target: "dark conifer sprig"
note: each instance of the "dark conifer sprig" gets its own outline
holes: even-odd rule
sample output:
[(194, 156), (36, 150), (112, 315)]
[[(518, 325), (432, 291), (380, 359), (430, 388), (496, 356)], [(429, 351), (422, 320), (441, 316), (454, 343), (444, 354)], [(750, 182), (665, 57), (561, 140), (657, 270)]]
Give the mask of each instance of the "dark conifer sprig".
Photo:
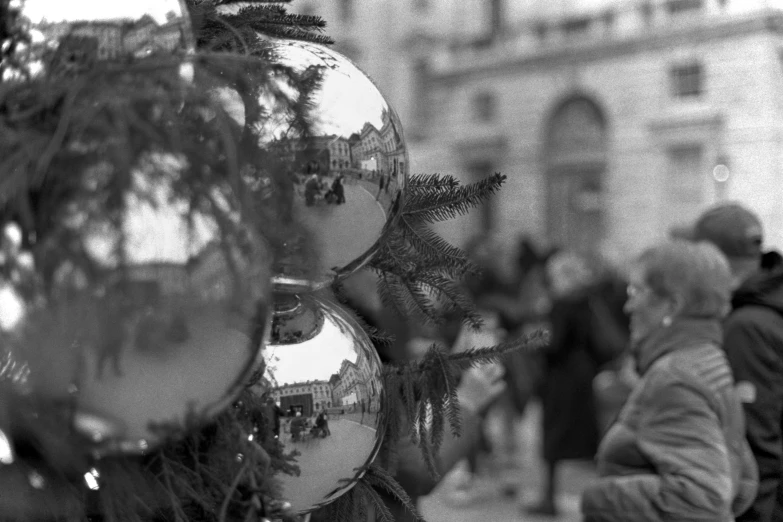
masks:
[(367, 470), (363, 477), (353, 489), (313, 515), (310, 522), (353, 522), (367, 520), (367, 507), (372, 506), (376, 522), (394, 522), (394, 516), (384, 502), (381, 493), (385, 494), (401, 504), (406, 510), (412, 514), (416, 522), (424, 522), (415, 505), (409, 496), (388, 471), (382, 467), (373, 464)]
[(433, 176), (421, 177), (413, 175), (407, 187), (404, 214), (410, 220), (431, 223), (448, 220), (465, 214), (483, 202), (490, 196), (497, 192), (505, 181), (506, 177), (496, 172), (495, 174), (477, 182), (466, 185), (461, 185), (448, 175), (445, 180), (435, 181)]
[(386, 392), (384, 407), (386, 421), (385, 450), (381, 457), (387, 460), (387, 467), (392, 470), (397, 456), (394, 451), (395, 442), (403, 435), (403, 427), (407, 426), (407, 435), (419, 448), (430, 473), (437, 478), (438, 472), (435, 466), (435, 458), (442, 444), (447, 420), (452, 436), (459, 436), (461, 431), (461, 417), (457, 393), (458, 379), (462, 371), (485, 364), (500, 362), (502, 356), (512, 351), (521, 350), (535, 352), (546, 346), (550, 336), (542, 330), (519, 338), (488, 347), (473, 347), (464, 351), (451, 354), (443, 347), (434, 342), (420, 361), (407, 361), (388, 363), (384, 369), (384, 388)]
[(453, 176), (427, 175), (415, 175), (408, 180), (402, 212), (396, 227), (389, 230), (369, 266), (380, 274), (378, 291), (385, 305), (405, 316), (410, 316), (425, 322), (440, 323), (444, 315), (456, 312), (463, 316), (465, 322), (475, 327), (481, 326), (481, 319), (459, 280), (468, 273), (479, 271), (462, 250), (448, 243), (429, 228), (430, 224), (463, 215), (471, 208), (480, 204), (495, 193), (505, 181), (505, 176), (495, 174), (477, 182), (463, 186)]
[[(322, 33), (327, 24), (320, 16), (293, 14), (288, 13), (282, 5), (291, 1), (247, 0), (240, 1), (230, 0), (186, 0), (194, 23), (200, 25), (195, 29), (200, 38), (199, 47), (203, 49), (206, 41), (224, 45), (229, 42), (236, 48), (246, 48), (245, 54), (252, 54), (260, 33), (266, 37), (294, 39), (329, 45), (334, 41)], [(218, 9), (218, 7), (239, 6), (233, 9)]]

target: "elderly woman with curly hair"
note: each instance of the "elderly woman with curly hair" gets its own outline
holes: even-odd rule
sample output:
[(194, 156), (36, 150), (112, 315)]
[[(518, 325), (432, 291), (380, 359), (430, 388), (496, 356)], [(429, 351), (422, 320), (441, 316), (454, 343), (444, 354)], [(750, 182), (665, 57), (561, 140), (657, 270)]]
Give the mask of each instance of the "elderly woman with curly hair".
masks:
[(743, 411), (735, 389), (731, 371), (721, 347), (721, 320), (728, 308), (731, 278), (727, 261), (716, 248), (708, 244), (671, 241), (645, 251), (637, 260), (630, 273), (626, 311), (630, 315), (632, 352), (641, 378), (615, 422), (601, 442), (597, 456), (600, 478), (583, 491), (582, 508), (585, 522), (672, 521), (729, 522), (750, 506), (757, 488), (757, 469), (746, 440)]

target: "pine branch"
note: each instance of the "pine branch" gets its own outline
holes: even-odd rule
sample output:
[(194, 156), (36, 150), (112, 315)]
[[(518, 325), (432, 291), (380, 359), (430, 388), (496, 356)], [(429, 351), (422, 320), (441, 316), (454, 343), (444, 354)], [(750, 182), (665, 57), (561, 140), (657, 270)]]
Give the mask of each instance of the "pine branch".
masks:
[(443, 349), (434, 344), (428, 350), (437, 354), (433, 358), (437, 366), (432, 370), (440, 376), (439, 382), (443, 384), (443, 391), (446, 397), (445, 408), (445, 413), (448, 419), (452, 435), (456, 437), (460, 435), (461, 431), (461, 411), (459, 407), (457, 393), (457, 373), (453, 368), (448, 358), (448, 356)]
[(541, 349), (548, 345), (550, 338), (549, 332), (540, 330), (515, 340), (504, 342), (494, 346), (478, 348), (471, 348), (458, 353), (450, 354), (448, 358), (450, 362), (455, 363), (459, 369), (464, 370), (473, 367), (477, 367), (486, 364), (500, 362), (502, 356), (513, 351), (522, 350), (533, 352)]
[(428, 406), (429, 404), (427, 400), (420, 400), (419, 405), (418, 430), (420, 434), (418, 441), (418, 445), (430, 476), (436, 481), (440, 480), (440, 474), (437, 469), (436, 458), (428, 434), (431, 427), (429, 420), (431, 414)]
[(432, 174), (414, 174), (409, 177), (407, 186), (409, 191), (416, 192), (424, 190), (443, 190), (447, 191), (457, 187), (460, 185), (459, 181), (454, 177), (450, 175)]
[(434, 454), (438, 454), (443, 441), (445, 412), (444, 403), (444, 397), (441, 384), (439, 379), (432, 382), (429, 395), (429, 402), (431, 407), (432, 421), (429, 433), (431, 447)]
[[(394, 336), (386, 333), (373, 326), (369, 325), (361, 315), (358, 312), (353, 315), (363, 330), (367, 333), (374, 345), (390, 346), (394, 341)], [(345, 292), (343, 281), (336, 278), (332, 283), (331, 288), (334, 295), (338, 302), (346, 306), (352, 306)]]
[(414, 520), (424, 522), (424, 520), (419, 513), (413, 501), (407, 493), (388, 471), (377, 465), (372, 465), (369, 469), (363, 480), (369, 485), (373, 487), (389, 493), (393, 499), (401, 503), (405, 509), (409, 511), (414, 516)]
[(411, 190), (406, 194), (405, 205), (403, 212), (406, 217), (412, 220), (431, 223), (448, 220), (467, 213), (470, 209), (481, 204), (490, 196), (497, 192), (505, 181), (506, 177), (497, 173), (484, 179), (465, 186), (457, 186), (447, 189), (438, 187), (435, 191), (422, 187), (425, 190)]
[(421, 294), (426, 295), (433, 295), (440, 298), (443, 313), (447, 313), (455, 311), (460, 313), (463, 318), (463, 322), (475, 328), (479, 328), (482, 323), (482, 318), (475, 308), (473, 301), (461, 285), (439, 274), (424, 271), (416, 275), (416, 284), (421, 290)]
[(408, 311), (414, 310), (418, 314), (429, 324), (439, 324), (442, 320), (441, 316), (435, 307), (430, 297), (421, 286), (414, 279), (400, 278), (401, 287), (405, 290), (403, 293), (403, 299)]
[(358, 497), (358, 501), (364, 504), (373, 506), (375, 509), (375, 521), (386, 522), (395, 522), (394, 517), (389, 509), (383, 501), (379, 494), (363, 479), (358, 482), (354, 488), (357, 489)]
[(400, 381), (402, 386), (402, 400), (405, 407), (405, 411), (409, 428), (409, 435), (413, 440), (417, 440), (422, 435), (418, 430), (418, 426), (416, 422), (417, 414), (417, 391), (415, 385), (418, 376), (413, 374), (408, 366), (402, 373)]
[(380, 275), (377, 286), (380, 299), (385, 307), (402, 318), (405, 318), (411, 322), (415, 321), (425, 323), (432, 323), (432, 319), (422, 311), (410, 295), (407, 287), (404, 281), (401, 277), (394, 273), (377, 270)]
[(432, 267), (440, 271), (444, 271), (453, 278), (458, 278), (468, 273), (478, 273), (479, 267), (469, 260), (463, 250), (450, 244), (434, 231), (421, 223), (412, 222), (403, 215), (399, 227), (399, 232), (408, 243), (423, 266)]

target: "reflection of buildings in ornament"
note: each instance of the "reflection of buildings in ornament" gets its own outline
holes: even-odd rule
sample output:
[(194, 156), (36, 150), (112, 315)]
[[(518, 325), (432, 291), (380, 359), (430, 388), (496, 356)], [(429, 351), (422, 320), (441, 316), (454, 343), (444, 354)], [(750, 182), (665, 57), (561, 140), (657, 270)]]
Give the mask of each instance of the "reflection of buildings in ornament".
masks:
[(317, 173), (324, 175), (351, 167), (351, 148), (347, 138), (335, 135), (309, 137), (304, 139), (298, 138), (282, 138), (275, 141), (269, 146), (281, 161), (293, 165), (294, 170), (303, 173), (306, 165), (315, 163), (317, 167), (315, 169)]
[(382, 157), (381, 140), (380, 131), (367, 121), (359, 134), (360, 140), (353, 148), (352, 153), (355, 167), (362, 168), (368, 164), (372, 164), (376, 165), (379, 171), (383, 164)]
[(49, 23), (40, 23), (35, 27), (44, 34), (47, 41), (67, 41), (66, 36), (71, 35), (77, 37), (94, 39), (97, 43), (96, 58), (101, 59), (113, 59), (123, 56), (143, 57), (158, 52), (172, 52), (183, 47), (183, 37), (181, 21), (174, 13), (169, 13), (167, 22), (160, 26), (151, 16), (146, 15), (135, 21), (126, 20), (108, 21), (88, 21)]
[(272, 390), (271, 395), (274, 399), (276, 403), (279, 403), (284, 412), (288, 412), (289, 408), (297, 409), (302, 408), (303, 415), (310, 416), (315, 412), (330, 407), (334, 404), (332, 396), (332, 388), (329, 382), (320, 380), (315, 380), (298, 383), (285, 384)]
[[(365, 170), (377, 170), (382, 174), (393, 174), (404, 173), (405, 166), (405, 150), (399, 134), (396, 130), (396, 124), (392, 117), (392, 113), (385, 109), (381, 113), (382, 126), (380, 130), (367, 121), (352, 146), (352, 155), (355, 167)], [(374, 168), (367, 168), (373, 164)]]
[(359, 366), (347, 360), (343, 360), (338, 374), (329, 381), (334, 380), (333, 389), (334, 404), (346, 406), (363, 403), (373, 411), (377, 411), (380, 399), (373, 377), (369, 361), (365, 358), (359, 357)]
[(122, 27), (116, 23), (106, 22), (83, 22), (72, 25), (69, 34), (73, 36), (82, 37), (89, 37), (97, 39), (97, 59), (112, 59), (120, 56), (122, 49)]
[(146, 15), (134, 23), (123, 26), (123, 53), (137, 57), (141, 57), (160, 52), (172, 52), (182, 46), (182, 27), (176, 18), (170, 18), (168, 22), (160, 26), (152, 17)]

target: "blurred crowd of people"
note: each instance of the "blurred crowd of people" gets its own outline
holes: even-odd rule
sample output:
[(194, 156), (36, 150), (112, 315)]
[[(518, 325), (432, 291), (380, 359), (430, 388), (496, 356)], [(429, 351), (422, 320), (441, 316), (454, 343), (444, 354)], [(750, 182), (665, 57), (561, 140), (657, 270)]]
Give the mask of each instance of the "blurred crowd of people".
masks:
[[(726, 203), (707, 209), (688, 232), (650, 246), (639, 255), (620, 264), (600, 255), (541, 245), (526, 236), (510, 249), (507, 241), (482, 236), (467, 246), (468, 255), (483, 271), (465, 282), (485, 322), (481, 331), (465, 328), (457, 317), (438, 328), (421, 328), (385, 312), (373, 292), (355, 291), (354, 307), (372, 324), (395, 335), (395, 344), (380, 349), (385, 360), (420, 357), (434, 340), (454, 351), (489, 345), (544, 329), (551, 337), (545, 348), (513, 351), (499, 363), (464, 372), (458, 390), (463, 416), (463, 436), (443, 440), (437, 466), (443, 474), (460, 465), (463, 476), (448, 494), (453, 503), (478, 501), (472, 480), (489, 465), (494, 476), (508, 479), (498, 487), (514, 496), (525, 474), (534, 470), (516, 469), (520, 449), (519, 426), (533, 400), (539, 404), (542, 415), (540, 457), (546, 468), (536, 502), (519, 506), (523, 511), (541, 516), (557, 516), (560, 463), (576, 460), (591, 462), (599, 475), (581, 494), (581, 511), (585, 522), (642, 520), (783, 522), (783, 258), (776, 252), (763, 250), (763, 225), (755, 214), (738, 204)], [(424, 468), (419, 449), (402, 438), (396, 477), (415, 501), (437, 485)], [(399, 521), (411, 516), (399, 510)]]

